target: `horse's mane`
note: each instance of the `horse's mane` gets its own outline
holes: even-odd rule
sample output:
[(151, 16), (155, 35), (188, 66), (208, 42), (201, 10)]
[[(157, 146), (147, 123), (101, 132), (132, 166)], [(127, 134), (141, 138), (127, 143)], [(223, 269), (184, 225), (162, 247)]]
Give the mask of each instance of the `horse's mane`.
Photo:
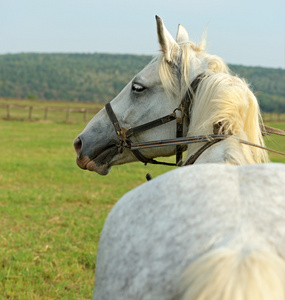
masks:
[[(161, 54), (158, 58), (160, 78), (165, 89), (171, 96), (182, 99), (188, 89), (191, 89), (191, 82), (199, 70), (195, 70), (196, 66), (205, 66), (206, 71), (204, 79), (201, 81), (195, 94), (191, 114), (191, 119), (187, 136), (212, 134), (214, 124), (219, 124), (219, 133), (228, 134), (244, 139), (252, 143), (265, 146), (259, 124), (262, 123), (259, 106), (256, 98), (250, 89), (246, 81), (230, 74), (230, 70), (224, 61), (217, 56), (205, 53), (205, 40), (197, 45), (189, 41), (179, 44), (180, 48), (179, 53), (175, 50), (172, 54), (172, 63), (167, 62)], [(246, 160), (250, 163), (259, 163), (268, 161), (268, 156), (265, 150), (258, 148), (241, 145)], [(188, 154), (192, 154), (202, 146), (198, 144), (193, 144), (188, 147)], [(179, 70), (174, 66), (180, 65)], [(178, 70), (179, 72), (179, 81), (177, 74)]]

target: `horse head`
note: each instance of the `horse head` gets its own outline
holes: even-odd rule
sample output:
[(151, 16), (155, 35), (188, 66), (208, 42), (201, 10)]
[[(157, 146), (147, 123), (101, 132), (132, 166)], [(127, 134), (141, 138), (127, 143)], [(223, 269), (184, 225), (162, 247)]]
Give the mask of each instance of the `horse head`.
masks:
[[(127, 129), (153, 120), (173, 112), (178, 106), (187, 88), (179, 89), (182, 84), (180, 81), (179, 72), (185, 72), (181, 67), (182, 50), (187, 45), (192, 47), (193, 63), (188, 75), (193, 78), (204, 71), (204, 69), (208, 67), (204, 60), (199, 57), (199, 47), (189, 41), (188, 34), (184, 27), (180, 25), (178, 29), (176, 41), (167, 30), (159, 17), (156, 17), (158, 38), (161, 48), (162, 53), (155, 58), (139, 73), (126, 86), (111, 102), (112, 108), (121, 126)], [(104, 107), (101, 111), (96, 114), (83, 131), (74, 141), (74, 145), (77, 155), (77, 163), (80, 168), (96, 172), (102, 175), (106, 175), (112, 166), (132, 162), (138, 160), (128, 148), (120, 154), (119, 147), (119, 140)], [(175, 133), (176, 127), (174, 122), (170, 122), (156, 128), (139, 133), (131, 138), (133, 142), (141, 142), (145, 141), (170, 138), (175, 137)], [(175, 146), (140, 151), (145, 157), (150, 158), (173, 155), (175, 151)]]

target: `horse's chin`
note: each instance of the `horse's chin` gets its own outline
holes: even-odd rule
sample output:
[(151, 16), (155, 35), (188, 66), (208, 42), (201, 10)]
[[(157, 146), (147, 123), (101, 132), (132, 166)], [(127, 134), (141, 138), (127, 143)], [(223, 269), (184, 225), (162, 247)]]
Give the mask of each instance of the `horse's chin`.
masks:
[(80, 168), (98, 173), (100, 175), (107, 175), (109, 172), (111, 168), (111, 164), (110, 163), (117, 154), (118, 153), (118, 149), (115, 145), (111, 144), (113, 145), (104, 148), (97, 153), (91, 160), (89, 156), (82, 156), (77, 158), (77, 164)]
[(100, 163), (90, 159), (90, 158), (86, 156), (79, 159), (78, 157), (77, 160), (77, 165), (82, 169), (92, 171), (97, 173), (100, 175), (107, 175), (109, 172), (111, 168), (109, 164), (110, 163)]
[(107, 175), (110, 171), (112, 166), (117, 165), (119, 165), (132, 162), (137, 161), (136, 157), (129, 151), (124, 151), (124, 153), (120, 154), (117, 153), (117, 147), (110, 147), (102, 152), (94, 158), (90, 159), (88, 156), (78, 157), (76, 161), (78, 166), (82, 169), (87, 170), (94, 172), (95, 172), (100, 175)]
[(97, 173), (100, 175), (107, 175), (109, 172), (111, 168), (108, 163), (102, 164), (97, 164), (93, 161), (89, 161), (91, 162), (88, 162), (86, 166), (87, 170), (96, 172)]

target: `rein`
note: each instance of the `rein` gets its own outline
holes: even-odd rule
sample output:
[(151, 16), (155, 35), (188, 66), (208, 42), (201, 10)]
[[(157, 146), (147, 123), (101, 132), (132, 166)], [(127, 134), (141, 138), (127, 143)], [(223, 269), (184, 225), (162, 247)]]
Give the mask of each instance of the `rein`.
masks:
[[(193, 98), (199, 84), (206, 75), (200, 74), (192, 81), (190, 89), (188, 89), (179, 106), (170, 114), (165, 116), (138, 126), (127, 129), (121, 126), (109, 102), (105, 106), (107, 113), (117, 135), (119, 141), (118, 152), (121, 153), (126, 149), (130, 149), (137, 159), (145, 164), (149, 163), (172, 166), (181, 166), (182, 154), (185, 149), (185, 145), (193, 143), (206, 142), (196, 153), (189, 157), (183, 165), (190, 165), (195, 163), (195, 162), (203, 152), (216, 143), (231, 137), (233, 137), (241, 143), (251, 146), (256, 147), (285, 156), (285, 153), (261, 146), (241, 139), (232, 135), (216, 134), (205, 135), (201, 136), (183, 137), (183, 128), (185, 121), (189, 126), (190, 122), (189, 112), (193, 101)], [(164, 124), (176, 120), (176, 138), (154, 141), (138, 143), (133, 143), (130, 138), (132, 136), (136, 134), (156, 127)], [(176, 163), (161, 162), (144, 156), (139, 150), (149, 148), (169, 146), (173, 146), (176, 145)], [(267, 126), (261, 125), (261, 130), (263, 131), (263, 135), (274, 134), (285, 136), (285, 131)], [(177, 115), (176, 111), (180, 111), (181, 116)]]
[[(275, 153), (281, 155), (285, 156), (285, 153), (255, 144), (239, 138), (232, 135), (216, 134), (209, 134), (211, 135), (194, 136), (179, 138), (170, 139), (155, 141), (139, 143), (134, 143), (130, 145), (130, 150), (144, 149), (149, 148), (153, 148), (174, 145), (185, 145), (195, 143), (204, 142), (208, 142), (201, 147), (198, 151), (187, 159), (184, 165), (189, 165), (194, 163), (202, 153), (214, 144), (218, 142), (226, 139), (232, 137), (236, 139), (239, 142), (243, 144), (255, 147)], [(276, 129), (268, 126), (264, 126), (268, 129), (267, 134), (273, 133), (285, 136), (285, 131), (281, 130), (280, 129), (280, 133), (276, 133)]]

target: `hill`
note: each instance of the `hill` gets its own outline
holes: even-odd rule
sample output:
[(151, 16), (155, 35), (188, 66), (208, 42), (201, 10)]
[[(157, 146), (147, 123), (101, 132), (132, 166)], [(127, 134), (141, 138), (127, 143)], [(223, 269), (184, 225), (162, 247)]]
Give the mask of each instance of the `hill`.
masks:
[(285, 112), (285, 70), (283, 69), (266, 68), (260, 67), (247, 67), (239, 65), (229, 65), (230, 69), (236, 74), (246, 79), (251, 85), (252, 90), (254, 91), (259, 101), (262, 111), (267, 112)]
[[(49, 100), (86, 101), (91, 101), (97, 103), (104, 103), (109, 101), (115, 97), (120, 91), (133, 77), (137, 73), (151, 60), (151, 56), (123, 55), (99, 54), (45, 54), (25, 53), (23, 54), (14, 54), (0, 55), (0, 97), (23, 98), (33, 98)], [(231, 70), (251, 83), (253, 89), (257, 94), (263, 111), (270, 112), (274, 111), (279, 112), (285, 112), (285, 70), (257, 67), (248, 67), (236, 65), (230, 65)]]

